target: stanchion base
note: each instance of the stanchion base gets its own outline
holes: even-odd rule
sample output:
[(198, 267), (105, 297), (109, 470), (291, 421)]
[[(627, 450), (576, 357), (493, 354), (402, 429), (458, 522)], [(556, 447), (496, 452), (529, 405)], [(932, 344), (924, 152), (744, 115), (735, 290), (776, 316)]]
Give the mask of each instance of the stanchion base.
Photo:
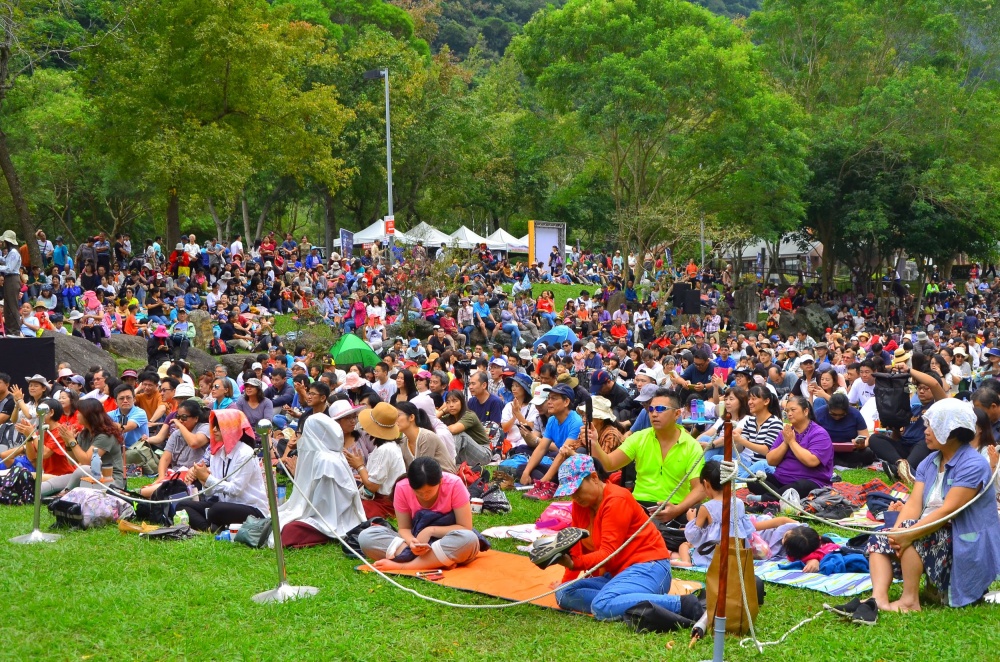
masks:
[(319, 592), (319, 588), (308, 586), (293, 586), (285, 583), (281, 583), (274, 589), (256, 594), (252, 598), (253, 601), (260, 604), (264, 604), (276, 602), (283, 602), (308, 597), (315, 595)]
[(58, 534), (45, 533), (37, 529), (31, 532), (33, 533), (15, 537), (9, 540), (10, 543), (21, 544), (46, 543), (57, 542), (62, 536)]

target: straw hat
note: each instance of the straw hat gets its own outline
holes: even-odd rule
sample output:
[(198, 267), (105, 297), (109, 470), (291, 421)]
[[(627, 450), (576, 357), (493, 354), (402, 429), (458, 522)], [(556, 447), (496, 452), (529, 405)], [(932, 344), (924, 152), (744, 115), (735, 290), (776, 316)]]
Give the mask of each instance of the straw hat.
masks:
[(359, 424), (368, 434), (377, 439), (394, 440), (399, 438), (400, 432), (396, 423), (398, 412), (392, 405), (383, 402), (378, 404), (373, 408), (362, 411), (359, 415)]

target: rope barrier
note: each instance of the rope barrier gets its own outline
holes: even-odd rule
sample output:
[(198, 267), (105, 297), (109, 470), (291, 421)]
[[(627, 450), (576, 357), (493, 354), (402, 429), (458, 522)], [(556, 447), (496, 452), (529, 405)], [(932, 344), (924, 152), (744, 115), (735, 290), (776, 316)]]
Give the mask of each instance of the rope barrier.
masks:
[[(607, 563), (628, 546), (651, 521), (662, 511), (698, 465), (700, 461), (693, 464), (671, 493), (636, 531), (617, 549), (605, 559), (591, 569), (584, 572), (576, 578), (544, 593), (530, 598), (500, 604), (478, 605), (454, 603), (425, 595), (416, 590), (399, 583), (376, 567), (362, 554), (348, 545), (336, 530), (325, 518), (291, 476), (289, 477), (295, 490), (300, 493), (315, 514), (326, 527), (334, 533), (337, 540), (366, 566), (391, 585), (418, 598), (444, 606), (467, 609), (503, 609), (530, 603), (549, 596), (590, 576)], [(279, 459), (279, 463), (287, 470), (287, 466)]]

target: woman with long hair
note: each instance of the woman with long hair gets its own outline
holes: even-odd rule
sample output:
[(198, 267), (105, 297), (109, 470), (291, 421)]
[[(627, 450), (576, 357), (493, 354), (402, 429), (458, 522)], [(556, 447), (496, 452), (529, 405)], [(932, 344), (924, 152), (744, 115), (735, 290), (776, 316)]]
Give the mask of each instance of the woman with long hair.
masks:
[(396, 380), (397, 391), (390, 397), (389, 403), (393, 405), (413, 400), (418, 394), (413, 373), (409, 370), (403, 370), (397, 371)]
[[(737, 430), (742, 430), (751, 417), (751, 413), (749, 405), (749, 393), (744, 389), (737, 387), (733, 387), (728, 390), (723, 398), (723, 402), (726, 412), (730, 414), (733, 425), (734, 437)], [(724, 420), (721, 414), (714, 424), (707, 429), (698, 439), (706, 448), (706, 461), (712, 459), (720, 459), (723, 454), (724, 433), (723, 428)]]
[[(733, 440), (740, 453), (742, 463), (749, 467), (750, 472), (764, 471), (771, 474), (773, 470), (766, 460), (766, 456), (781, 435), (782, 423), (778, 398), (765, 386), (755, 385), (748, 392), (747, 404), (750, 415), (745, 422), (741, 430), (734, 430)], [(740, 468), (741, 475), (745, 477), (749, 475), (746, 469)]]
[(489, 437), (482, 423), (477, 416), (468, 409), (464, 392), (456, 390), (450, 390), (446, 395), (443, 407), (438, 410), (438, 418), (446, 425), (454, 437), (456, 452), (456, 463), (466, 462), (470, 465), (489, 463), (491, 457), (489, 449)]
[(444, 471), (451, 473), (457, 473), (457, 467), (442, 439), (434, 431), (433, 426), (426, 412), (410, 402), (400, 402), (395, 406), (398, 412), (397, 425), (402, 433), (403, 441), (401, 448), (405, 466), (408, 468), (416, 457), (431, 457), (438, 461)]
[[(69, 456), (81, 465), (70, 474), (49, 479), (43, 483), (43, 494), (51, 494), (75, 488), (85, 479), (91, 482), (97, 481), (123, 490), (125, 485), (123, 451), (124, 443), (122, 432), (108, 415), (101, 403), (94, 399), (90, 398), (79, 401), (79, 421), (82, 428), (78, 433), (68, 425), (59, 424), (55, 427), (55, 431), (62, 441)], [(100, 476), (94, 476), (91, 467), (95, 453), (100, 459)]]

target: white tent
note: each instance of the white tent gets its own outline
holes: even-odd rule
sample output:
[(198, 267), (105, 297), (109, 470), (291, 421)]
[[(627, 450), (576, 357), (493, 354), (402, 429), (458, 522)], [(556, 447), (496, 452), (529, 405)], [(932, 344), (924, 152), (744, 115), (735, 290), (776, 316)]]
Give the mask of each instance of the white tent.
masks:
[[(364, 244), (374, 243), (386, 239), (384, 221), (380, 219), (362, 230), (354, 232), (353, 241), (355, 247), (359, 248)], [(394, 235), (395, 243), (409, 243), (407, 235), (397, 230)], [(339, 232), (338, 237), (334, 242), (334, 246), (340, 248)]]
[(485, 243), (492, 250), (506, 250), (506, 244), (485, 239), (465, 226), (464, 225), (450, 235), (449, 241), (449, 245), (453, 245), (457, 242), (458, 247), (462, 249), (470, 249), (477, 248), (480, 244)]
[(421, 239), (424, 243), (425, 247), (432, 248), (439, 248), (443, 244), (450, 245), (453, 241), (452, 237), (428, 224), (426, 222), (422, 222), (406, 232), (407, 243), (414, 244)]
[(510, 252), (524, 253), (528, 253), (528, 248), (527, 235), (523, 240), (515, 237), (501, 228), (496, 231), (487, 238), (487, 242), (496, 242), (504, 245), (506, 250)]

